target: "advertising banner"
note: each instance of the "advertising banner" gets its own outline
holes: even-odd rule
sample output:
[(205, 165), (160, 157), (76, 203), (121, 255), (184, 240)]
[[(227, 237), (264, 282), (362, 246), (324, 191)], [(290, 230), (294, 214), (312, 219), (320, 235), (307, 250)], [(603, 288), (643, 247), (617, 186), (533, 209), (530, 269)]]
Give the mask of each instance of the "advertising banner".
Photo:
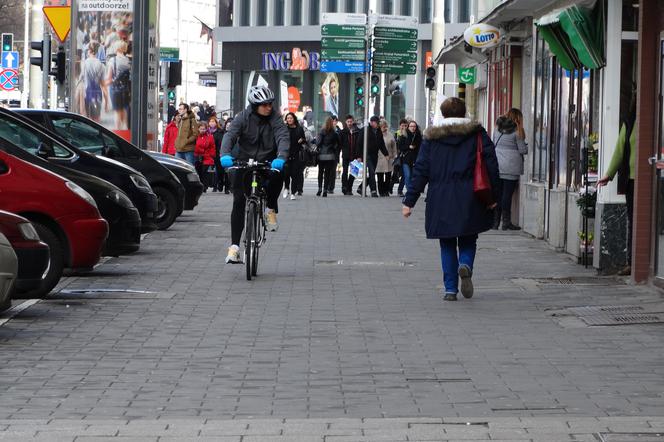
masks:
[(133, 12), (133, 0), (78, 0), (78, 10), (81, 12)]

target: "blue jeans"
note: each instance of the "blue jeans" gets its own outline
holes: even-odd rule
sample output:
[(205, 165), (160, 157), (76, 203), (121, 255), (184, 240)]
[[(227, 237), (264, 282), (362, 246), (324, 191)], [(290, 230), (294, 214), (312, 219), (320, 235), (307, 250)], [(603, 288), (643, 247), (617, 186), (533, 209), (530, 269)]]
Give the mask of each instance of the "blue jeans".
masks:
[(186, 161), (192, 165), (195, 165), (195, 161), (194, 152), (192, 151), (190, 152), (176, 152), (176, 158), (178, 158), (182, 159)]
[(466, 236), (440, 239), (442, 269), (443, 271), (443, 278), (445, 293), (458, 294), (458, 269), (460, 265), (468, 265), (472, 271), (476, 252), (476, 245), (478, 234)]
[(400, 182), (398, 189), (398, 193), (402, 193), (403, 191), (404, 185), (406, 188), (406, 192), (410, 186), (411, 170), (411, 166), (408, 164), (404, 163), (403, 165), (402, 163), (402, 169), (403, 177), (401, 181)]

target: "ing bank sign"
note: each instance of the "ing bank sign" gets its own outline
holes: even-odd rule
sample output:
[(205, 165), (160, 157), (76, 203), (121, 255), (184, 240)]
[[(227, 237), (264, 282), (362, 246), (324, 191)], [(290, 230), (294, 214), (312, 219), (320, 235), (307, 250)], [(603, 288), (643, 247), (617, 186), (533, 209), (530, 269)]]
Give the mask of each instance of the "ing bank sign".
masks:
[(267, 71), (272, 70), (286, 71), (293, 70), (320, 70), (320, 54), (317, 52), (311, 52), (295, 47), (289, 52), (266, 52), (262, 53), (262, 69)]

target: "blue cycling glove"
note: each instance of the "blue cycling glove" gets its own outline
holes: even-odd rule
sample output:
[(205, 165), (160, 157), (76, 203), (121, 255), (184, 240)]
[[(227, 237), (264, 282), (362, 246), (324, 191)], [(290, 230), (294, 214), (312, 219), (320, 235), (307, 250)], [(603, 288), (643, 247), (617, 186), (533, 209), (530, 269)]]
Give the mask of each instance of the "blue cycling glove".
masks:
[(229, 155), (225, 155), (221, 157), (221, 161), (220, 162), (222, 167), (227, 168), (232, 167), (234, 163), (234, 160), (232, 156)]
[(285, 162), (284, 160), (280, 158), (277, 158), (272, 161), (271, 166), (274, 169), (278, 169), (276, 170), (282, 171), (284, 166)]

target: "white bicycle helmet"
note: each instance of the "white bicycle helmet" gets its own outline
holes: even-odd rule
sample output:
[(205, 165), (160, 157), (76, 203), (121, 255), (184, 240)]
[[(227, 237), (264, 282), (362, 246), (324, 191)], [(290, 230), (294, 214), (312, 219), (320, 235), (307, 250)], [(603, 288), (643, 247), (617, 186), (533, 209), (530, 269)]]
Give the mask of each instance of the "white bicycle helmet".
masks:
[(251, 87), (248, 94), (248, 101), (253, 105), (259, 105), (263, 104), (272, 103), (275, 99), (274, 93), (270, 89), (265, 86), (260, 85), (256, 85)]

